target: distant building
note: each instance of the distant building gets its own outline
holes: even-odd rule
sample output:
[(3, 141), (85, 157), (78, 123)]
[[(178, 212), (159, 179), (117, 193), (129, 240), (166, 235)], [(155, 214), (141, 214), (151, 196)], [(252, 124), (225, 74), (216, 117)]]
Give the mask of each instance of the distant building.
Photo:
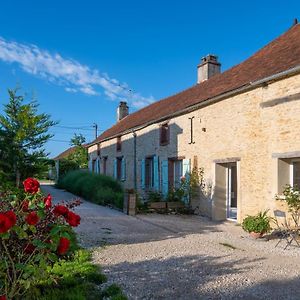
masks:
[(167, 194), (170, 188), (179, 186), (181, 176), (191, 171), (193, 167), (203, 167), (208, 190), (192, 202), (193, 207), (199, 207), (201, 213), (210, 216), (215, 220), (236, 219), (240, 221), (248, 214), (253, 214), (265, 209), (276, 209), (284, 205), (274, 199), (276, 194), (281, 193), (285, 184), (300, 184), (300, 24), (295, 24), (292, 28), (267, 45), (243, 62), (222, 73), (220, 63), (215, 55), (204, 56), (198, 66), (197, 84), (186, 90), (150, 105), (129, 115), (127, 103), (121, 102), (118, 108), (118, 122), (102, 134), (89, 147), (89, 170), (113, 176), (123, 182), (125, 188), (134, 188), (142, 195), (146, 196), (147, 191), (154, 190)]
[[(72, 146), (61, 153), (54, 158), (53, 159), (55, 162), (55, 173), (56, 173), (53, 179), (55, 179), (57, 182), (59, 175), (59, 171), (60, 161), (64, 159), (68, 159), (70, 156), (70, 155), (74, 154), (75, 151), (78, 146)], [(83, 147), (88, 148), (89, 146), (89, 144), (84, 144)], [(53, 170), (52, 173), (54, 173)]]

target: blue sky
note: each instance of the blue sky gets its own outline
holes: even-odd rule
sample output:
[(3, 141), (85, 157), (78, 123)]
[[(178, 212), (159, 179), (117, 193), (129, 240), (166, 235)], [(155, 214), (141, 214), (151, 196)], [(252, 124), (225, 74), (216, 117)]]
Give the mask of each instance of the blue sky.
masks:
[(7, 89), (20, 85), (29, 99), (34, 95), (40, 104), (40, 111), (49, 113), (53, 120), (60, 121), (59, 127), (50, 129), (56, 135), (46, 146), (51, 158), (69, 147), (69, 141), (74, 133), (83, 133), (89, 142), (94, 139), (93, 123), (97, 123), (101, 132), (115, 123), (116, 117), (116, 108), (120, 100), (128, 100), (131, 113), (143, 106), (196, 84), (196, 67), (202, 57), (209, 53), (218, 55), (223, 71), (244, 60), (266, 44), (287, 30), (292, 24), (294, 18), (299, 17), (300, 1), (192, 1), (160, 0), (144, 1), (140, 0), (124, 1), (119, 0), (111, 1), (92, 0), (78, 1), (32, 1), (0, 1), (0, 114), (8, 98)]

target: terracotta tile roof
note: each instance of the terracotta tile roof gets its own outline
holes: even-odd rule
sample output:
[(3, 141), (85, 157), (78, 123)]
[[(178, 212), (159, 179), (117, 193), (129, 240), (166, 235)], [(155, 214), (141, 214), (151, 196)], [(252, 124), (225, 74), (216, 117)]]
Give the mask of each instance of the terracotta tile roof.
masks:
[[(66, 158), (74, 152), (77, 146), (72, 146), (74, 147), (71, 147), (64, 151), (54, 158), (52, 159), (54, 160), (58, 160)], [(86, 148), (88, 148), (89, 144), (84, 144), (83, 146)]]
[(252, 56), (243, 62), (222, 73), (217, 75), (202, 83), (196, 85), (179, 93), (154, 103), (136, 112), (129, 115), (101, 134), (93, 143), (104, 140), (116, 135), (121, 134), (125, 131), (164, 117), (193, 105), (207, 100), (214, 97), (250, 84), (250, 83), (285, 71), (300, 65), (300, 23), (292, 27), (286, 32), (261, 49)]

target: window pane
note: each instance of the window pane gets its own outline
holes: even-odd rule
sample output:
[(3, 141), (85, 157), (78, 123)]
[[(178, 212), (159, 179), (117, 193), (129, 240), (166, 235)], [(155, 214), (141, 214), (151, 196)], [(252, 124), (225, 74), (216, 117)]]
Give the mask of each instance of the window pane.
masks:
[(298, 186), (296, 187), (300, 188), (300, 161), (298, 162), (293, 162), (293, 186)]
[(179, 160), (174, 162), (174, 186), (176, 189), (180, 187), (181, 183), (182, 171), (182, 160)]
[(145, 162), (145, 184), (146, 188), (152, 188), (153, 186), (153, 182), (154, 182), (153, 178), (154, 174), (153, 169), (153, 158), (147, 158)]

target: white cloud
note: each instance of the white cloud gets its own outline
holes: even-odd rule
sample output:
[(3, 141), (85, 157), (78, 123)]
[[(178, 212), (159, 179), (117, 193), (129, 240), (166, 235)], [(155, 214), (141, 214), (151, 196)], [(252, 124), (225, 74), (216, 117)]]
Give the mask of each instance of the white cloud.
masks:
[(144, 97), (137, 93), (131, 91), (126, 83), (120, 83), (117, 79), (111, 78), (105, 73), (102, 74), (97, 70), (81, 64), (76, 60), (64, 58), (56, 53), (51, 53), (47, 50), (43, 50), (34, 45), (28, 44), (29, 45), (8, 41), (0, 37), (0, 60), (9, 63), (17, 63), (26, 72), (32, 74), (50, 82), (63, 86), (66, 91), (74, 93), (79, 92), (92, 96), (99, 95), (99, 88), (104, 89), (104, 93), (110, 100), (117, 101), (127, 101), (129, 105), (139, 109), (155, 101), (152, 96), (148, 97)]

